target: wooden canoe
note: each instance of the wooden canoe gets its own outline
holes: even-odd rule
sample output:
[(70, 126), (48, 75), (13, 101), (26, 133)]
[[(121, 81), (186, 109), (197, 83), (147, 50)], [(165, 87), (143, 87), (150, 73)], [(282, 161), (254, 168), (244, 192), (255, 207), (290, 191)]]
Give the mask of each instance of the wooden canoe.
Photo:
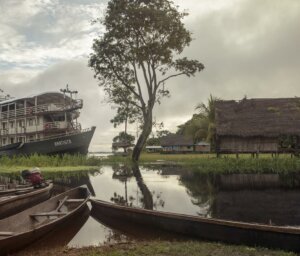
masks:
[(86, 209), (86, 204), (90, 196), (90, 192), (86, 186), (82, 186), (70, 190), (66, 192), (53, 197), (48, 200), (7, 218), (0, 220), (0, 255), (4, 255), (20, 249), (38, 239), (49, 232), (54, 230), (72, 218), (80, 215), (82, 211)]
[(53, 185), (51, 182), (50, 184), (43, 188), (35, 189), (28, 191), (18, 193), (13, 195), (5, 196), (0, 197), (0, 219), (2, 219), (9, 216), (13, 214), (15, 214), (25, 209), (50, 198)]
[(0, 190), (0, 197), (4, 196), (15, 195), (16, 195), (29, 192), (34, 190), (35, 188), (32, 186), (26, 186), (28, 187), (14, 188), (2, 190)]
[(300, 228), (287, 226), (278, 226), (240, 222), (186, 215), (166, 212), (148, 210), (144, 209), (121, 206), (103, 201), (91, 199), (92, 209), (92, 216), (99, 220), (103, 217), (125, 222), (131, 225), (137, 225), (145, 228), (146, 233), (148, 227), (152, 230), (154, 228), (178, 234), (196, 238), (235, 244), (243, 244), (253, 246), (259, 246), (280, 249), (289, 251), (300, 252)]

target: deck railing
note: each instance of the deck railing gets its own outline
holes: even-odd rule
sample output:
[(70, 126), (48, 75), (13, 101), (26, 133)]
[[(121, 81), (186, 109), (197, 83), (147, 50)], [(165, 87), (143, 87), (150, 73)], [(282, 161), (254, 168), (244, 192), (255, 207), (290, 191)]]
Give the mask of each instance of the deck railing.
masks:
[(50, 132), (54, 130), (62, 130), (81, 131), (81, 125), (78, 123), (72, 123), (62, 122), (56, 121), (58, 122), (48, 122), (43, 124), (43, 125), (29, 127), (23, 128), (25, 127), (16, 127), (18, 128), (13, 130), (5, 129), (0, 129), (0, 136), (17, 136), (35, 133), (42, 132)]
[(18, 117), (24, 116), (28, 116), (45, 113), (50, 112), (56, 112), (73, 110), (82, 108), (84, 102), (80, 99), (77, 100), (73, 100), (75, 101), (70, 104), (58, 103), (45, 104), (34, 106), (29, 106), (25, 108), (22, 108), (14, 110), (5, 111), (1, 113), (1, 119), (13, 118)]

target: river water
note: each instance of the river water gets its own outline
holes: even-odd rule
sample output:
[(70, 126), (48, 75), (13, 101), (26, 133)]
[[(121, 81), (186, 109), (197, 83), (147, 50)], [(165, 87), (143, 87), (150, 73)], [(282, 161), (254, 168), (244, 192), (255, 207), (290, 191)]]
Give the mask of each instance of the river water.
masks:
[[(85, 184), (89, 187), (93, 198), (99, 199), (115, 203), (163, 211), (232, 220), (279, 225), (300, 226), (300, 179), (297, 175), (281, 176), (276, 174), (260, 175), (246, 174), (216, 175), (195, 173), (191, 169), (177, 166), (165, 165), (155, 165), (134, 169), (121, 165), (105, 166), (91, 172), (77, 172), (47, 173), (45, 178), (53, 180), (55, 185), (54, 193), (60, 193), (70, 188)], [(113, 225), (102, 224), (90, 215), (90, 206), (83, 215), (79, 218), (32, 245), (31, 248), (49, 246), (61, 246), (78, 247), (136, 240), (152, 238), (159, 238), (173, 239), (177, 237), (159, 233), (149, 234), (142, 229), (132, 233), (132, 228), (124, 223), (112, 223)], [(17, 177), (8, 176), (0, 178), (0, 183), (8, 182)]]

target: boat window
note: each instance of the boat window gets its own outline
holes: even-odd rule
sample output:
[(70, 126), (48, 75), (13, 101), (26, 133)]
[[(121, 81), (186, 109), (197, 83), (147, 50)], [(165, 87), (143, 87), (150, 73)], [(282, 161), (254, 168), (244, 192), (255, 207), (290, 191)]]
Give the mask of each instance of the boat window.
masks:
[(53, 116), (53, 121), (65, 121), (65, 116), (63, 115), (57, 115)]
[(24, 125), (24, 120), (19, 120), (18, 123), (18, 124), (21, 129)]
[(7, 129), (7, 122), (3, 122), (2, 125), (2, 129), (5, 130)]
[(33, 119), (29, 119), (27, 123), (29, 126), (33, 126), (34, 122)]

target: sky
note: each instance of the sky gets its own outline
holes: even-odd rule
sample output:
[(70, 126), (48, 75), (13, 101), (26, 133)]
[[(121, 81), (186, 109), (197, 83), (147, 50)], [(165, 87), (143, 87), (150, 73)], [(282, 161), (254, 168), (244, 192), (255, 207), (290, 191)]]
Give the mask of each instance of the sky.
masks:
[[(300, 95), (300, 0), (174, 0), (181, 11), (186, 11), (190, 14), (183, 21), (185, 25), (192, 33), (193, 41), (184, 51), (183, 55), (200, 61), (205, 65), (205, 69), (192, 78), (180, 77), (169, 81), (166, 86), (171, 91), (171, 97), (163, 100), (161, 104), (155, 107), (154, 118), (157, 122), (163, 122), (165, 129), (175, 132), (178, 126), (188, 120), (195, 112), (195, 106), (201, 102), (206, 102), (210, 94), (223, 99), (262, 98), (295, 97)], [(93, 40), (104, 33), (104, 28), (96, 24), (92, 25), (91, 21), (104, 15), (107, 1), (101, 0), (0, 0), (0, 88), (12, 96), (17, 97), (48, 91), (57, 91), (69, 84), (70, 88), (79, 91), (79, 95), (84, 101), (80, 119), (83, 127), (97, 126), (96, 132), (90, 146), (90, 151), (110, 151), (112, 138), (125, 128), (121, 126), (115, 129), (110, 122), (116, 111), (107, 103), (103, 90), (99, 87), (92, 71), (87, 64)], [(132, 135), (137, 136), (137, 125), (133, 124), (128, 130)]]

